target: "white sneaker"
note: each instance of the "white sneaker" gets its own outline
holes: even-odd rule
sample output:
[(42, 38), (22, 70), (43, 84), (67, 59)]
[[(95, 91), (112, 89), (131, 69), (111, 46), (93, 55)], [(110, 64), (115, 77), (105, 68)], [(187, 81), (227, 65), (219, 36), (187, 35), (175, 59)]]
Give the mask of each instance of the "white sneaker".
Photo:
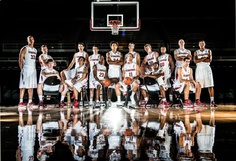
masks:
[(89, 101), (89, 106), (93, 106), (95, 104), (91, 101)]
[(119, 101), (117, 101), (116, 104), (118, 106), (123, 106), (123, 102)]

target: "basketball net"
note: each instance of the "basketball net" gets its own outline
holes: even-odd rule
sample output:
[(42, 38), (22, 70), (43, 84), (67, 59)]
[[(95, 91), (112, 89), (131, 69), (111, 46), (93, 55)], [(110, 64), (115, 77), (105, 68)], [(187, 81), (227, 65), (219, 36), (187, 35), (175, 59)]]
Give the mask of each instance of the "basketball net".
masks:
[(118, 35), (119, 34), (119, 30), (121, 22), (120, 21), (116, 21), (112, 20), (110, 21), (111, 27), (110, 25), (112, 33), (110, 34), (114, 35)]

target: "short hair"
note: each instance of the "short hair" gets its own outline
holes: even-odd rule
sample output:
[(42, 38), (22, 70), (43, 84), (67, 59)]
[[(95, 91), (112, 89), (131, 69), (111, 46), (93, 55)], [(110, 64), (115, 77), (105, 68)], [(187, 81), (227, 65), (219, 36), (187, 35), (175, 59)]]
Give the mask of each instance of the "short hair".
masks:
[(150, 46), (152, 48), (151, 44), (146, 44), (145, 43), (144, 48), (148, 46)]
[(47, 47), (46, 43), (45, 45), (44, 43), (42, 46), (41, 44), (41, 49), (43, 47)]
[(80, 60), (82, 57), (83, 61), (85, 61), (85, 57), (81, 56), (77, 59)]
[(189, 57), (186, 57), (182, 60), (186, 61), (184, 60), (190, 60), (190, 58)]
[(119, 46), (119, 43), (116, 41), (111, 41), (110, 44), (111, 47), (112, 45), (113, 44), (117, 44), (115, 45)]
[(83, 45), (85, 48), (85, 44), (82, 42), (80, 42), (76, 45)]
[(46, 63), (49, 64), (47, 63), (54, 62), (54, 60), (52, 59), (48, 59)]

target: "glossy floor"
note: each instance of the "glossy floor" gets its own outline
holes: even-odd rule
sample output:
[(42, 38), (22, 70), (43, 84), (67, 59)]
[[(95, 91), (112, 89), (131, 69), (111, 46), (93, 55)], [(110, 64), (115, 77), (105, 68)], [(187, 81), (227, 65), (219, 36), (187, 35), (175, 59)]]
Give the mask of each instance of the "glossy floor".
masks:
[[(131, 126), (130, 122), (137, 121), (139, 128), (148, 127), (146, 121), (154, 123), (160, 122), (168, 123), (169, 126), (168, 135), (174, 135), (174, 123), (181, 121), (185, 122), (187, 117), (192, 123), (200, 117), (202, 124), (209, 124), (210, 118), (214, 117), (215, 121), (215, 135), (213, 139), (213, 151), (215, 154), (215, 158), (219, 161), (232, 161), (236, 160), (235, 152), (236, 142), (236, 105), (226, 105), (220, 104), (215, 110), (213, 115), (208, 106), (207, 109), (195, 110), (186, 112), (186, 110), (170, 108), (166, 113), (157, 108), (143, 109), (136, 109), (121, 107), (112, 107), (103, 110), (99, 109), (85, 108), (81, 111), (78, 111), (79, 116), (83, 123), (88, 123), (92, 120), (97, 123), (97, 127), (103, 129), (97, 133), (106, 133), (103, 128), (106, 126), (110, 128), (109, 135), (124, 133), (121, 129), (127, 126)], [(19, 139), (18, 128), (20, 121), (18, 113), (17, 106), (13, 106), (9, 107), (1, 107), (1, 161), (7, 161), (16, 160), (16, 154), (19, 144)], [(33, 110), (32, 115), (32, 124), (35, 126), (41, 113), (42, 117), (42, 123), (61, 120), (61, 112), (60, 108), (48, 107), (41, 112), (37, 109)], [(140, 154), (137, 160), (148, 160), (145, 150), (148, 149), (148, 144), (141, 143)], [(33, 153), (34, 153), (34, 160), (37, 160), (36, 155), (40, 145), (38, 138), (35, 138)], [(173, 153), (173, 149), (178, 148), (172, 146), (177, 146), (172, 138), (170, 154), (172, 160), (176, 160), (176, 151)], [(74, 111), (70, 108), (68, 108), (63, 111), (66, 121), (71, 120), (71, 112)], [(192, 151), (196, 159), (197, 157), (198, 144), (196, 138), (198, 133), (195, 136), (195, 144), (192, 148)], [(23, 114), (23, 121), (26, 125), (29, 120), (27, 109)], [(160, 136), (159, 139), (162, 138), (160, 133), (159, 133), (161, 126), (150, 126), (150, 129), (156, 128), (156, 134)], [(128, 160), (125, 151), (123, 160)], [(140, 134), (140, 138), (144, 137), (144, 135)], [(147, 139), (152, 136), (146, 136)], [(104, 160), (105, 158), (99, 160)]]

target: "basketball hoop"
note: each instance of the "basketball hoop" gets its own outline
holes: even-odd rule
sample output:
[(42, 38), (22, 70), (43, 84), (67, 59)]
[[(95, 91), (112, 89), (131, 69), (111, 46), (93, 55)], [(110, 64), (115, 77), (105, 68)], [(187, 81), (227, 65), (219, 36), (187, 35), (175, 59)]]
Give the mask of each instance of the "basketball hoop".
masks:
[(119, 29), (122, 23), (120, 20), (109, 20), (109, 25), (111, 28), (112, 33), (110, 34), (114, 35), (118, 35), (119, 33)]

